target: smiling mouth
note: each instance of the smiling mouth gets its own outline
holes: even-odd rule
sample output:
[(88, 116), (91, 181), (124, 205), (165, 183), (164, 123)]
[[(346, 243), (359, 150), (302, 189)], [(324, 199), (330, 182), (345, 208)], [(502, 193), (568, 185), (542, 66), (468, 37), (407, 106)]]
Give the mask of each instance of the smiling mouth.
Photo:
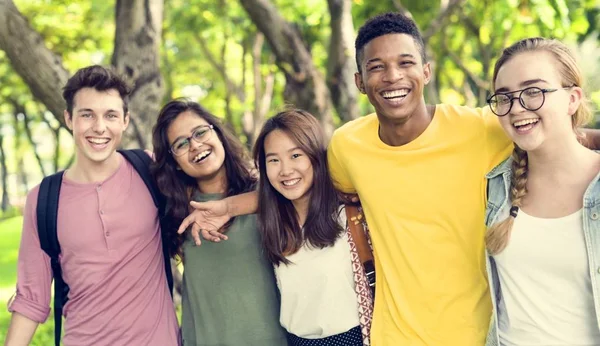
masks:
[(525, 132), (531, 129), (535, 126), (536, 126), (540, 119), (526, 119), (522, 120), (519, 120), (512, 124), (512, 126), (516, 128), (517, 131), (521, 132)]
[(205, 150), (196, 155), (192, 160), (193, 163), (198, 163), (204, 161), (212, 152), (212, 150), (208, 149), (209, 150)]
[(287, 187), (290, 187), (295, 185), (302, 179), (298, 178), (296, 179), (294, 179), (282, 181), (282, 184)]
[(86, 137), (87, 141), (93, 145), (103, 145), (107, 144), (110, 140), (109, 138), (100, 138)]
[(401, 89), (389, 91), (385, 91), (381, 93), (381, 96), (387, 100), (399, 100), (404, 98), (410, 93), (410, 89), (403, 88)]

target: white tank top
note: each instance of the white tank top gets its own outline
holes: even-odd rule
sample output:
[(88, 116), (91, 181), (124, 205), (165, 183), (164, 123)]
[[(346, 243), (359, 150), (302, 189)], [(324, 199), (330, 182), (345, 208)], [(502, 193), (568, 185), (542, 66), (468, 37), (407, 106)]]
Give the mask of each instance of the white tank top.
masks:
[(506, 249), (495, 257), (501, 286), (503, 304), (499, 304), (499, 334), (501, 345), (510, 346), (583, 346), (600, 345), (600, 331), (596, 322), (587, 252), (584, 240), (581, 210), (565, 217), (550, 219), (544, 219), (531, 216), (520, 210), (514, 223), (509, 243)]
[[(358, 306), (352, 267), (350, 248), (345, 231), (336, 241), (333, 246), (320, 249), (305, 245), (296, 253), (287, 257), (292, 263), (288, 265), (282, 264), (274, 267), (278, 286), (281, 294), (280, 323), (288, 332), (300, 337), (310, 339), (322, 338), (345, 332), (359, 325)], [(340, 223), (345, 228), (345, 213), (342, 208)]]

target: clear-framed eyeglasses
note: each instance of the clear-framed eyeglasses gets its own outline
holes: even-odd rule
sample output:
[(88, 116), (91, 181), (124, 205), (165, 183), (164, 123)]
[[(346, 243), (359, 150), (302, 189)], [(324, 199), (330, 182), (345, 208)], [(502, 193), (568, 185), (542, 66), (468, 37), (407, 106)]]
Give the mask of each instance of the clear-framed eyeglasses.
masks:
[[(524, 89), (503, 93), (497, 93), (489, 97), (487, 101), (493, 113), (499, 116), (504, 116), (508, 114), (512, 108), (514, 100), (519, 100), (520, 105), (525, 109), (529, 111), (535, 111), (541, 108), (545, 101), (545, 94), (557, 91), (557, 88), (547, 88), (529, 87)], [(562, 89), (568, 89), (572, 87), (563, 87)], [(512, 96), (516, 94), (519, 96)]]
[(195, 129), (191, 136), (184, 138), (180, 138), (175, 141), (171, 146), (169, 152), (175, 156), (179, 156), (183, 155), (189, 151), (192, 140), (198, 144), (202, 144), (210, 139), (214, 128), (213, 125), (202, 125)]

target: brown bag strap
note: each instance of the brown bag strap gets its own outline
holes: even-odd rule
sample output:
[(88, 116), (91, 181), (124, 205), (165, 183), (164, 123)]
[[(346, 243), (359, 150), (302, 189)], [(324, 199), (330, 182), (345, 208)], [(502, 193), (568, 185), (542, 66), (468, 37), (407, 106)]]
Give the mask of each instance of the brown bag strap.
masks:
[(371, 287), (374, 297), (375, 281), (375, 272), (373, 255), (368, 241), (366, 232), (364, 228), (364, 216), (357, 206), (345, 204), (345, 208), (348, 225), (351, 235), (356, 246), (360, 262), (363, 264), (369, 285)]

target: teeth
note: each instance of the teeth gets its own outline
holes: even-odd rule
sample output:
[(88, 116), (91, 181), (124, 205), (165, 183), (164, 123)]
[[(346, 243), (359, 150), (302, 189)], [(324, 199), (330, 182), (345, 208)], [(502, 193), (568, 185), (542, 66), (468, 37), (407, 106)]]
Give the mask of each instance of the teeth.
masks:
[(92, 138), (88, 138), (88, 142), (89, 141), (94, 144), (105, 144), (109, 142), (109, 139)]
[(540, 120), (538, 119), (523, 119), (525, 120), (521, 120), (514, 123), (514, 124), (512, 125), (516, 127), (523, 126), (530, 124), (536, 123)]
[(384, 98), (405, 97), (409, 92), (409, 90), (407, 89), (398, 89), (400, 90), (387, 91), (382, 93), (382, 95)]
[(296, 184), (300, 181), (299, 177), (298, 179), (289, 180), (281, 182), (283, 183), (283, 185), (287, 186), (291, 186)]
[(198, 162), (207, 156), (211, 153), (211, 150), (206, 150), (202, 152), (195, 156), (193, 160), (194, 162)]

